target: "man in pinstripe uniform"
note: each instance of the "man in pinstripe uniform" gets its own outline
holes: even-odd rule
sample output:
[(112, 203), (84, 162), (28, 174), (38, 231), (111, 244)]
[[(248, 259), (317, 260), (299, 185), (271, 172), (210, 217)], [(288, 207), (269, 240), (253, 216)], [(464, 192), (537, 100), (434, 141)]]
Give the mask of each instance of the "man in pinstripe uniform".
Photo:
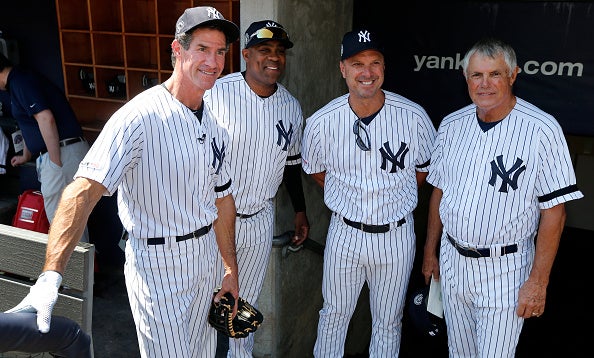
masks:
[(376, 34), (365, 29), (345, 33), (342, 43), (340, 70), (349, 89), (348, 93), (333, 100), (307, 119), (302, 147), (303, 167), (324, 189), (324, 202), (333, 213), (329, 226), (324, 258), (322, 290), (324, 301), (320, 316), (314, 352), (315, 357), (343, 357), (347, 329), (364, 282), (368, 283), (372, 321), (372, 336), (369, 351), (369, 357), (398, 357), (400, 347), (403, 310), (416, 247), (414, 230), (413, 213), (418, 201), (418, 187), (423, 184), (426, 177), (435, 134), (435, 129), (426, 112), (421, 106), (397, 94), (382, 89), (385, 66), (382, 44)]
[(495, 39), (485, 39), (476, 43), (465, 55), (462, 64), (470, 97), (473, 103), (445, 117), (440, 125), (435, 149), (432, 155), (432, 169), (427, 179), (434, 187), (430, 200), (428, 227), (422, 270), (427, 282), (433, 277), (440, 278), (447, 329), (450, 357), (514, 357), (524, 319), (542, 315), (545, 309), (546, 291), (553, 262), (556, 255), (565, 220), (564, 202), (584, 197), (577, 187), (569, 151), (561, 128), (554, 118), (533, 105), (513, 95), (512, 88), (518, 73), (515, 52), (509, 45)]
[(125, 279), (142, 357), (215, 357), (216, 337), (207, 326), (207, 315), (216, 281), (213, 272), (221, 253), (226, 268), (221, 290), (215, 300), (228, 291), (237, 299), (239, 291), (234, 239), (235, 208), (228, 162), (225, 157), (229, 139), (225, 130), (216, 124), (208, 107), (203, 105), (202, 96), (221, 74), (229, 44), (239, 37), (239, 29), (212, 7), (187, 8), (176, 23), (175, 38), (171, 44), (174, 69), (171, 77), (162, 84), (148, 89), (128, 102), (111, 117), (79, 167), (75, 181), (65, 189), (49, 237), (46, 263), (42, 274), (27, 296), (14, 311), (37, 310), (38, 319), (49, 330), (49, 319), (61, 281), (61, 276), (92, 209), (102, 195), (111, 195), (117, 191), (119, 216), (128, 234), (125, 251)]
[[(263, 285), (272, 246), (274, 210), (273, 200), (283, 179), (295, 210), (295, 233), (292, 244), (299, 245), (307, 238), (309, 226), (305, 211), (305, 203), (301, 180), (301, 159), (300, 152), (303, 122), (302, 110), (298, 101), (278, 80), (285, 70), (286, 62), (286, 51), (293, 46), (286, 31), (281, 24), (271, 20), (253, 22), (247, 29), (245, 35), (245, 47), (241, 52), (246, 64), (246, 71), (230, 74), (218, 80), (213, 88), (206, 93), (204, 99), (212, 110), (219, 124), (228, 130), (230, 141), (227, 151), (234, 185), (233, 194), (237, 208), (236, 235), (237, 258), (241, 285), (240, 296), (255, 305)], [(228, 357), (252, 357), (254, 339), (251, 333), (248, 338), (232, 339), (229, 343)], [(220, 340), (227, 338), (219, 335)], [(222, 266), (219, 271), (223, 273)]]

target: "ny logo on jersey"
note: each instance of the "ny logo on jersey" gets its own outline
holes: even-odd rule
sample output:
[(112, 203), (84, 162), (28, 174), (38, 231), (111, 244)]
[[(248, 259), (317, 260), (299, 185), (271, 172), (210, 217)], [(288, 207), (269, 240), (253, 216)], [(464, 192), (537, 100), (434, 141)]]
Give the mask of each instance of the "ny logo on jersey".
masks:
[[(498, 191), (504, 193), (508, 193), (508, 184), (514, 190), (516, 190), (518, 186), (518, 179), (521, 173), (525, 171), (526, 167), (521, 159), (517, 158), (514, 164), (510, 170), (506, 170), (503, 162), (502, 155), (496, 156), (496, 160), (491, 161), (491, 169), (492, 173), (488, 184), (494, 187), (498, 176), (502, 179), (501, 185)], [(514, 174), (510, 177), (511, 172)]]
[(382, 163), (380, 168), (383, 170), (387, 170), (387, 163), (389, 160), (392, 164), (391, 168), (390, 173), (396, 173), (396, 167), (400, 168), (401, 170), (404, 169), (404, 161), (406, 154), (410, 151), (406, 143), (402, 142), (398, 151), (395, 155), (390, 147), (389, 142), (385, 142), (379, 150), (382, 156)]
[(284, 126), (283, 122), (279, 120), (276, 126), (278, 133), (277, 145), (281, 146), (283, 142), (283, 138), (284, 140), (284, 144), (282, 147), (282, 151), (287, 151), (287, 148), (290, 142), (292, 134), (293, 134), (293, 127), (291, 123), (288, 131), (287, 131)]
[(370, 42), (371, 40), (369, 31), (365, 30), (363, 30), (358, 32), (358, 40), (360, 43), (363, 42)]
[(215, 170), (215, 174), (219, 174), (225, 155), (225, 147), (224, 143), (220, 149), (219, 149), (216, 143), (216, 139), (214, 137), (211, 143), (211, 147), (213, 152), (213, 157), (212, 166)]

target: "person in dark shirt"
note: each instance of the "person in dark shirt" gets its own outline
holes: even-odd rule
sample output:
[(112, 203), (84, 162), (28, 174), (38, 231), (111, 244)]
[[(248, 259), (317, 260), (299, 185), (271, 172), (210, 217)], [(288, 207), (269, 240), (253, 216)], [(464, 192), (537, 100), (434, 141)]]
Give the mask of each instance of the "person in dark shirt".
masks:
[[(82, 129), (65, 95), (59, 88), (44, 77), (27, 69), (13, 64), (4, 55), (0, 54), (0, 90), (10, 93), (11, 111), (12, 115), (16, 120), (24, 140), (24, 149), (10, 159), (10, 164), (16, 167), (24, 164), (35, 158), (38, 178), (43, 196), (45, 209), (49, 222), (52, 222), (63, 188), (71, 182), (80, 162), (88, 150), (89, 145), (83, 136)], [(88, 231), (85, 230), (81, 241), (88, 242)]]

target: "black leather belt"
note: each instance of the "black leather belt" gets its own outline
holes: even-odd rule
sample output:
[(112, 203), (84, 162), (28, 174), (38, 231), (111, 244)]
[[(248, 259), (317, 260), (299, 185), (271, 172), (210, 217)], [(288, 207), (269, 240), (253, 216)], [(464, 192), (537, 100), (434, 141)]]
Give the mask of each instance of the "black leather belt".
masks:
[[(390, 224), (378, 225), (370, 225), (358, 222), (355, 222), (343, 217), (343, 221), (348, 225), (352, 227), (368, 233), (384, 233), (390, 231)], [(404, 218), (397, 221), (396, 226), (399, 227), (406, 223), (406, 221)]]
[[(491, 252), (489, 248), (479, 248), (481, 249), (465, 247), (460, 245), (447, 233), (447, 237), (449, 241), (456, 249), (460, 254), (466, 257), (476, 258), (485, 257), (491, 257)], [(513, 244), (500, 248), (500, 256), (508, 254), (517, 252), (518, 249), (517, 244)]]
[(246, 214), (236, 213), (236, 217), (243, 219), (249, 218), (254, 216), (261, 212), (263, 210), (260, 210), (256, 212), (251, 214)]
[[(59, 147), (63, 147), (68, 145), (84, 141), (84, 138), (80, 137), (76, 137), (74, 138), (70, 138), (62, 140), (59, 143)], [(40, 151), (40, 154), (44, 154), (47, 152), (47, 148), (45, 148)]]
[[(181, 236), (177, 236), (176, 238), (176, 242), (179, 242), (184, 241), (189, 239), (198, 238), (202, 236), (203, 236), (209, 232), (212, 226), (212, 224), (205, 226), (189, 234)], [(165, 239), (162, 237), (158, 237), (154, 238), (148, 238), (147, 241), (147, 245), (162, 245), (165, 243)]]

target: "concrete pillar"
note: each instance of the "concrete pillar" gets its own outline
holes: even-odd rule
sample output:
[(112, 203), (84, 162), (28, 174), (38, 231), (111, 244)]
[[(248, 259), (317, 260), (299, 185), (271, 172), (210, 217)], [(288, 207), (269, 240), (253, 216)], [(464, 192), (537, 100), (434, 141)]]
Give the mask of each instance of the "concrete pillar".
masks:
[(299, 358), (312, 356), (313, 348), (315, 342), (318, 318), (318, 313), (322, 306), (321, 285), (323, 257), (323, 247), (318, 244), (311, 249), (305, 248), (308, 244), (295, 251), (289, 245), (293, 232), (288, 232), (275, 237), (267, 274), (262, 292), (258, 301), (258, 307), (264, 316), (264, 321), (254, 336), (255, 342), (253, 356), (259, 358), (281, 357), (286, 358), (294, 357)]

